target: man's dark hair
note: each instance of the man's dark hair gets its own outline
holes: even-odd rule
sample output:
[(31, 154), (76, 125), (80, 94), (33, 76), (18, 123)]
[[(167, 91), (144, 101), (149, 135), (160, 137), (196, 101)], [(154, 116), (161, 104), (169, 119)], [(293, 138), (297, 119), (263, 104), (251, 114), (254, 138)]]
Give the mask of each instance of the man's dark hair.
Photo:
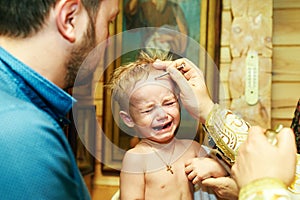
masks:
[[(0, 0), (0, 35), (3, 36), (13, 37), (20, 38), (24, 38), (36, 33), (41, 29), (45, 22), (50, 12), (50, 8), (54, 7), (58, 0)], [(99, 7), (100, 1), (98, 0), (81, 0), (83, 5), (89, 13), (91, 19), (95, 19), (97, 11)]]

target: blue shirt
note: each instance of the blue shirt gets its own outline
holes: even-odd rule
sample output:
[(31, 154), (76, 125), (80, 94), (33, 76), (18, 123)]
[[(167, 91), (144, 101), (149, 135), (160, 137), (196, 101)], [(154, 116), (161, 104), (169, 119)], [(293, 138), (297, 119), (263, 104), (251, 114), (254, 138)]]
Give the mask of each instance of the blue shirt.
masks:
[(75, 158), (62, 128), (67, 122), (65, 117), (75, 100), (67, 93), (46, 79), (18, 60), (2, 48), (0, 46), (0, 198), (5, 200), (10, 199), (42, 200), (43, 199), (56, 200), (91, 199), (79, 170), (77, 166)]

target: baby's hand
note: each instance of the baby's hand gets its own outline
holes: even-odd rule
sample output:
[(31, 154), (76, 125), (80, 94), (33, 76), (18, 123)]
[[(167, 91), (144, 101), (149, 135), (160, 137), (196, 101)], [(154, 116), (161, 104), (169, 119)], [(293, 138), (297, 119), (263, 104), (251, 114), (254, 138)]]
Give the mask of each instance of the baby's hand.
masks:
[(194, 184), (211, 177), (215, 178), (220, 177), (226, 176), (227, 174), (226, 170), (216, 161), (214, 159), (206, 157), (202, 157), (198, 158), (194, 158), (189, 160), (185, 163), (185, 171), (189, 180)]

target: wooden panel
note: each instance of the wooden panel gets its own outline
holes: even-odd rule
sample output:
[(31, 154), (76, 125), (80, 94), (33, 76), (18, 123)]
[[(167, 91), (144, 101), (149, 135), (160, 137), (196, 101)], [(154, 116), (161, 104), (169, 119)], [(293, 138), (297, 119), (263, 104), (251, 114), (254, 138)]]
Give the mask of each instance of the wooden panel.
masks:
[(300, 60), (300, 40), (299, 36), (300, 32), (300, 0), (274, 0), (274, 19), (273, 46), (274, 44), (273, 53), (273, 69), (272, 100), (272, 127), (280, 123), (286, 126), (290, 127), (296, 106), (299, 98), (300, 90), (300, 66), (299, 68)]
[(222, 0), (222, 9), (225, 10), (230, 10), (231, 8), (231, 0)]
[(252, 125), (258, 125), (263, 127), (266, 128), (270, 127), (271, 119), (270, 110), (271, 112), (269, 98), (261, 97), (258, 103), (252, 106), (249, 106), (244, 99), (245, 98), (233, 99), (232, 101), (230, 109), (234, 111), (234, 113), (240, 116)]
[[(220, 87), (225, 89), (219, 93), (219, 103), (225, 106), (254, 125), (259, 125), (268, 128), (271, 123), (271, 99), (272, 71), (272, 45), (273, 23), (272, 19), (273, 11), (272, 0), (231, 0), (231, 9), (229, 10), (223, 9), (222, 23), (221, 50), (220, 48), (221, 55), (220, 76), (221, 82)], [(259, 58), (259, 101), (254, 105), (249, 105), (245, 100), (245, 70), (246, 68), (245, 59), (249, 52), (254, 52), (258, 54)], [(227, 41), (229, 38), (229, 46)]]
[(229, 72), (230, 64), (225, 64), (221, 63), (220, 66), (220, 79), (221, 83), (223, 81), (228, 81), (229, 77)]
[(272, 119), (272, 122), (271, 127), (275, 127), (276, 125), (281, 124), (286, 127), (290, 127), (292, 123), (292, 119)]
[(299, 69), (296, 70), (298, 71), (289, 70), (288, 68), (284, 67), (282, 68), (277, 69), (279, 70), (275, 70), (274, 69), (272, 78), (274, 82), (282, 81), (287, 82), (292, 82), (299, 81), (300, 75)]
[(290, 9), (288, 10), (274, 10), (274, 26), (273, 41), (273, 45), (300, 45), (300, 39), (299, 35), (300, 31), (300, 25), (299, 27), (300, 21), (300, 9)]
[(110, 186), (96, 186), (98, 185), (94, 186), (94, 189), (92, 195), (92, 199), (95, 200), (111, 200), (114, 195), (118, 190), (119, 189), (118, 187)]
[(296, 107), (295, 105), (291, 107), (277, 108), (272, 109), (272, 115), (271, 115), (273, 119), (292, 119), (294, 115), (295, 107)]
[(258, 16), (262, 14), (266, 17), (272, 17), (273, 13), (273, 8), (272, 6), (273, 0), (247, 0), (248, 2), (248, 16), (252, 16), (254, 17)]
[[(219, 57), (220, 52), (216, 51), (216, 47), (220, 46), (220, 40), (219, 36), (221, 23), (221, 0), (212, 1), (206, 0), (208, 8), (207, 13), (207, 27), (206, 50), (209, 56), (210, 56), (215, 63), (212, 63), (211, 64), (211, 59), (207, 58), (205, 74), (206, 78), (206, 84), (213, 100), (217, 102), (218, 96), (217, 85), (219, 84), (218, 81), (216, 72), (217, 72), (215, 65), (216, 62), (217, 67), (219, 67)], [(202, 5), (204, 4), (204, 1), (201, 1)], [(201, 5), (201, 12), (202, 14), (202, 9), (203, 7)], [(199, 21), (202, 21), (202, 17), (201, 20)]]
[(219, 101), (219, 105), (225, 108), (229, 108), (231, 103), (231, 101), (229, 100), (224, 100), (220, 99)]
[(224, 100), (230, 100), (231, 96), (230, 98), (229, 89), (228, 82), (220, 82), (219, 91), (219, 101)]
[(229, 87), (230, 97), (233, 98), (239, 98), (244, 95), (245, 87), (245, 57), (240, 57), (242, 58), (234, 58), (231, 65), (229, 72), (229, 79), (228, 77)]
[(244, 15), (247, 15), (248, 4), (248, 0), (231, 0), (231, 4), (233, 16), (236, 17), (240, 17)]
[(300, 8), (300, 1), (298, 0), (273, 0), (273, 3), (274, 9), (279, 9), (294, 8)]
[(272, 109), (277, 108), (290, 107), (292, 107), (296, 108), (297, 103), (300, 96), (300, 82), (285, 83), (287, 82), (277, 83), (276, 82), (272, 84)]
[(103, 109), (103, 100), (98, 100), (93, 103), (96, 105), (96, 116), (101, 117), (102, 117)]
[(232, 20), (231, 12), (229, 11), (223, 11), (222, 13), (222, 17), (221, 28), (222, 26), (221, 33), (221, 46), (229, 46), (230, 42), (230, 36)]
[(220, 50), (220, 62), (223, 63), (230, 63), (231, 61), (231, 52), (229, 47), (221, 47)]
[[(272, 127), (277, 124), (280, 123), (286, 126), (290, 126), (296, 104), (300, 96), (300, 55), (300, 0), (273, 0), (273, 8), (271, 0), (264, 1), (258, 0), (231, 0), (231, 8), (232, 16), (230, 36), (226, 35), (227, 28), (222, 29), (222, 46), (226, 48), (221, 48), (221, 61), (224, 61), (220, 67), (220, 76), (221, 80), (220, 89), (223, 85), (224, 90), (220, 94), (220, 103), (230, 108), (253, 123), (257, 123), (253, 117), (254, 115), (259, 117), (270, 115), (270, 108), (272, 112)], [(261, 102), (254, 107), (247, 107), (242, 96), (244, 91), (243, 87), (244, 83), (243, 77), (244, 73), (244, 57), (250, 49), (255, 49), (261, 55), (269, 57), (271, 59), (262, 61), (260, 56), (260, 66), (267, 66), (264, 72), (269, 78), (272, 69), (272, 85), (268, 87), (272, 90), (271, 106), (267, 107), (268, 103), (267, 96), (260, 96)], [(223, 14), (222, 23), (223, 27), (229, 24), (227, 20), (229, 15), (228, 10), (228, 0), (226, 5), (223, 9)], [(230, 50), (226, 49), (228, 46), (227, 41), (228, 37), (230, 40)], [(262, 28), (257, 31), (259, 22)], [(270, 84), (271, 77), (265, 84)], [(265, 19), (273, 15), (273, 18)], [(229, 55), (233, 57), (229, 61)], [(264, 15), (259, 19), (260, 14)], [(229, 65), (229, 73), (227, 72)]]
[(271, 17), (272, 15), (272, 5), (272, 0), (232, 0), (231, 3), (233, 15), (235, 17), (239, 17), (247, 15), (248, 16), (253, 16), (255, 17), (262, 14), (267, 17)]
[(261, 15), (256, 16), (258, 17), (238, 17), (234, 18), (232, 23), (231, 38), (231, 53), (233, 57), (239, 57), (247, 54), (248, 50), (251, 49), (256, 51), (266, 57), (271, 57), (272, 53), (272, 19)]
[(90, 174), (83, 176), (84, 180), (84, 181), (87, 187), (90, 194), (94, 193), (93, 192), (93, 175), (91, 174)]
[[(229, 84), (229, 90), (231, 98), (239, 98), (244, 95), (245, 89), (245, 57), (240, 57), (242, 58), (237, 58), (233, 59), (233, 61), (231, 67), (229, 71), (229, 76), (228, 80)], [(259, 96), (262, 97), (269, 97), (270, 99), (271, 87), (271, 60), (270, 58), (266, 58), (260, 57), (259, 60)]]
[[(267, 58), (259, 56), (259, 71), (262, 72), (271, 72), (272, 70), (272, 62), (271, 58)], [(239, 68), (245, 68), (245, 62), (246, 57), (244, 56), (242, 57), (233, 59), (233, 61), (230, 70), (235, 71), (235, 70), (239, 70)]]
[(300, 52), (300, 46), (296, 47), (274, 47), (273, 52), (273, 81), (278, 82), (278, 81), (293, 82), (297, 81), (300, 82)]
[(103, 87), (104, 89), (103, 84), (103, 82), (99, 82), (95, 83), (94, 98), (95, 100), (99, 100), (103, 99)]

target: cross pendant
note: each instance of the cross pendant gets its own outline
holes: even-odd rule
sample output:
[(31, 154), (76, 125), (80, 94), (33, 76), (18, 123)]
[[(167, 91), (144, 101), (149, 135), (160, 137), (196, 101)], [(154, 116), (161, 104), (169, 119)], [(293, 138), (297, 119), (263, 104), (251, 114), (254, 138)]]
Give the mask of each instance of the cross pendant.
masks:
[(172, 166), (170, 165), (166, 165), (167, 170), (165, 171), (170, 171), (171, 175), (172, 174), (174, 173), (172, 169)]

